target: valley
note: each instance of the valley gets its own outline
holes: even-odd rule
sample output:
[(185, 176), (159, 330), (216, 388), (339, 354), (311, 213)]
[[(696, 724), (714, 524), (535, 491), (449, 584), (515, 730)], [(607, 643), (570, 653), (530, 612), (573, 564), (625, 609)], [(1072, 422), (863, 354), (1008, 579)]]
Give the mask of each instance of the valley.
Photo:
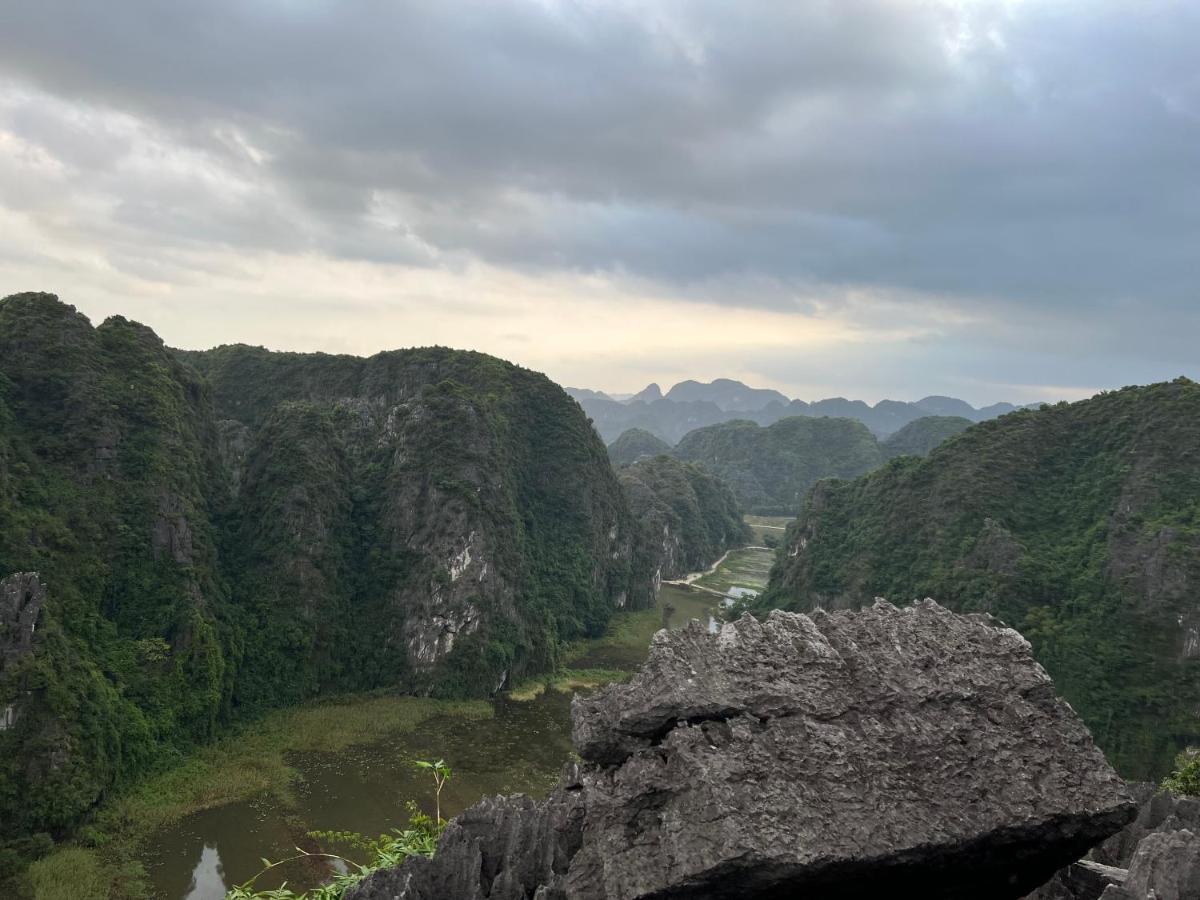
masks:
[[(1158, 780), (1199, 735), (1196, 607), (1200, 394), (1188, 378), (1032, 409), (972, 409), (943, 397), (883, 408), (897, 427), (884, 437), (860, 415), (813, 415), (814, 405), (766, 424), (739, 417), (689, 429), (674, 446), (647, 430), (625, 432), (607, 447), (579, 403), (545, 376), (483, 354), (429, 347), (360, 357), (275, 352), (237, 344), (204, 351), (172, 351), (149, 328), (114, 315), (97, 326), (50, 294), (19, 294), (0, 300), (0, 857), (21, 900), (73, 900), (82, 884), (109, 900), (214, 900), (295, 846), (319, 855), (338, 843), (329, 833), (381, 833), (406, 822), (408, 800), (430, 813), (430, 781), (415, 761), (444, 758), (454, 774), (440, 807), (450, 816), (495, 793), (548, 796), (572, 751), (571, 698), (629, 678), (643, 665), (654, 633), (700, 620), (688, 643), (747, 611), (765, 623), (777, 608), (814, 614), (862, 607), (883, 596), (905, 605), (929, 596), (953, 612), (988, 613), (1019, 632), (1121, 775)], [(778, 396), (722, 380), (629, 399), (628, 405), (721, 402), (738, 415)], [(256, 888), (317, 886), (334, 871), (309, 855), (266, 874)]]
[[(200, 753), (100, 814), (118, 854), (97, 853), (92, 864), (114, 869), (134, 859), (146, 869), (150, 895), (168, 900), (221, 900), (227, 889), (258, 872), (263, 857), (278, 859), (294, 854), (295, 845), (318, 849), (308, 831), (351, 831), (371, 835), (388, 831), (407, 819), (406, 802), (413, 801), (432, 814), (429, 777), (414, 767), (413, 760), (444, 758), (454, 771), (442, 799), (442, 815), (451, 817), (485, 796), (521, 792), (539, 798), (551, 789), (571, 751), (570, 703), (573, 692), (629, 676), (644, 660), (650, 638), (659, 627), (681, 628), (694, 618), (713, 629), (723, 596), (731, 600), (764, 587), (773, 554), (757, 549), (734, 550), (714, 573), (700, 573), (691, 585), (663, 584), (656, 608), (618, 615), (604, 636), (578, 643), (565, 653), (562, 670), (545, 679), (535, 679), (489, 701), (446, 701), (388, 696), (335, 699), (277, 713)], [(321, 867), (298, 861), (262, 880), (258, 887), (313, 887), (326, 876)]]

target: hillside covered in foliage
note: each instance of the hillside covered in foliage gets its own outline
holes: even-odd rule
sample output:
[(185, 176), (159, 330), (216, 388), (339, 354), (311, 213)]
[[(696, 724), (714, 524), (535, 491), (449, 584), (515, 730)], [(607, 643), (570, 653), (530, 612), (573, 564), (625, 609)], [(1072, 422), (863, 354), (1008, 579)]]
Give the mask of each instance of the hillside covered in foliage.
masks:
[(969, 428), (973, 424), (969, 419), (959, 416), (928, 416), (912, 421), (882, 442), (882, 447), (885, 457), (889, 459), (902, 455), (926, 456), (934, 449), (950, 438)]
[(277, 353), (239, 345), (196, 354), (171, 351), (147, 328), (116, 316), (97, 326), (50, 294), (22, 294), (0, 300), (0, 577), (36, 572), (7, 582), (0, 617), (0, 842), (21, 853), (37, 835), (68, 832), (105, 793), (245, 715), (323, 692), (389, 687), (439, 695), (487, 695), (514, 678), (552, 666), (560, 642), (603, 632), (613, 611), (648, 593), (633, 572), (637, 531), (606, 452), (575, 402), (543, 376), (484, 355), (436, 348), (379, 354), (373, 358)]
[(716, 477), (695, 464), (682, 462), (668, 456), (660, 455), (623, 468), (619, 472), (619, 479), (642, 535), (638, 545), (638, 571), (651, 570), (654, 584), (707, 568), (729, 550), (750, 543), (752, 534), (730, 489)]
[(853, 477), (879, 466), (885, 458), (878, 441), (862, 423), (849, 419), (794, 416), (764, 427), (747, 420), (738, 420), (698, 429), (686, 435), (673, 451), (676, 458), (700, 464), (726, 482), (747, 512), (762, 514), (789, 514), (798, 509), (806, 491), (819, 479), (833, 477)]
[(623, 466), (671, 452), (671, 446), (656, 436), (642, 429), (632, 428), (622, 433), (608, 448), (609, 457), (614, 466)]
[(1023, 633), (1063, 694), (1081, 714), (1114, 763), (1130, 778), (1162, 775), (1179, 749), (1200, 740), (1200, 467), (1200, 385), (1181, 378), (1174, 382), (1108, 392), (1086, 401), (1019, 412), (976, 425), (922, 459), (906, 455), (855, 481), (822, 481), (809, 493), (800, 518), (790, 527), (759, 609), (860, 606), (881, 595), (899, 603), (928, 596), (958, 611), (988, 611)]

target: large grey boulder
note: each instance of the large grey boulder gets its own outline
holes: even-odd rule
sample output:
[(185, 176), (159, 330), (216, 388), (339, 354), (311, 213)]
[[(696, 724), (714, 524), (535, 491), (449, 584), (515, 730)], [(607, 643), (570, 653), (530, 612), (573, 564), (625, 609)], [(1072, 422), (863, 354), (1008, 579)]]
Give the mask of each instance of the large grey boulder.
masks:
[(984, 616), (957, 616), (929, 600), (903, 610), (881, 601), (868, 610), (804, 615), (774, 611), (764, 623), (747, 616), (713, 634), (698, 626), (656, 634), (647, 664), (631, 682), (574, 702), (574, 740), (584, 763), (541, 805), (517, 798), (478, 805), (444, 835), (436, 858), (367, 879), (350, 898), (430, 898), (452, 870), (465, 881), (440, 897), (625, 900), (658, 898), (919, 896), (926, 900), (1019, 898), (1129, 821), (1136, 808), (1070, 706), (1055, 697), (1051, 682), (1020, 635)]

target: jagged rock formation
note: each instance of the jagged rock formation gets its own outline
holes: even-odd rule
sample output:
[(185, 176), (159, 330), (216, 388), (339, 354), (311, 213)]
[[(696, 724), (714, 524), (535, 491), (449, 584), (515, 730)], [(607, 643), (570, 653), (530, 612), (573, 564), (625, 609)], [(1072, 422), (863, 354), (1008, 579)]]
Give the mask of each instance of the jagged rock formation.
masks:
[(1200, 899), (1200, 799), (1176, 796), (1151, 784), (1130, 784), (1131, 791), (1141, 802), (1136, 818), (1126, 827), (1093, 849), (1086, 858), (1061, 870), (1047, 883), (1031, 894), (1026, 900), (1182, 900)]
[(654, 435), (642, 429), (632, 428), (622, 433), (608, 448), (609, 457), (615, 467), (625, 466), (671, 452), (671, 446)]
[(929, 601), (902, 611), (882, 601), (859, 613), (772, 614), (764, 623), (747, 616), (714, 635), (699, 627), (656, 634), (648, 663), (634, 680), (574, 702), (574, 740), (584, 763), (568, 765), (558, 788), (540, 805), (523, 798), (485, 800), (448, 826), (433, 860), (411, 860), (399, 868), (374, 874), (347, 895), (349, 900), (475, 900), (630, 900), (634, 898), (837, 897), (920, 896), (929, 900), (1018, 898), (1133, 817), (1133, 803), (1069, 706), (1055, 697), (1052, 684), (1021, 636), (983, 617), (959, 617)]
[(859, 480), (818, 482), (785, 537), (782, 551), (757, 609), (846, 608), (868, 603), (878, 594), (907, 599), (933, 595), (954, 610), (990, 612), (1022, 632), (1120, 771), (1129, 777), (1155, 779), (1166, 773), (1175, 754), (1200, 738), (1200, 604), (1200, 532), (1196, 528), (1195, 502), (1200, 492), (1200, 385), (1180, 378), (1174, 382), (1108, 392), (1086, 401), (1014, 413), (969, 428), (925, 459), (901, 457)]
[(0, 300), (0, 574), (38, 571), (41, 582), (8, 581), (0, 608), (0, 842), (40, 832), (65, 835), (111, 786), (133, 779), (164, 752), (180, 752), (241, 714), (325, 692), (389, 686), (417, 692), (486, 696), (510, 678), (549, 667), (560, 640), (600, 633), (615, 610), (651, 593), (633, 572), (636, 528), (604, 448), (574, 401), (544, 376), (481, 354), (437, 348), (380, 354), (369, 359), (227, 347), (207, 352), (172, 352), (146, 327), (115, 316), (97, 327), (51, 294), (20, 294)]
[[(638, 584), (658, 587), (662, 581), (681, 577), (689, 572), (706, 569), (730, 549), (749, 544), (752, 534), (730, 489), (718, 479), (698, 466), (664, 456), (657, 456), (620, 469), (618, 477), (640, 532), (635, 559), (635, 572), (651, 572), (651, 578), (639, 577)], [(651, 597), (637, 596), (637, 601), (645, 606)]]
[(749, 512), (769, 515), (794, 513), (798, 510), (806, 492), (819, 479), (832, 477), (847, 478), (862, 474), (882, 464), (885, 458), (878, 442), (862, 423), (844, 418), (790, 417), (764, 428), (743, 419), (696, 430), (686, 435), (672, 452), (680, 459), (699, 463), (729, 484), (741, 505)]

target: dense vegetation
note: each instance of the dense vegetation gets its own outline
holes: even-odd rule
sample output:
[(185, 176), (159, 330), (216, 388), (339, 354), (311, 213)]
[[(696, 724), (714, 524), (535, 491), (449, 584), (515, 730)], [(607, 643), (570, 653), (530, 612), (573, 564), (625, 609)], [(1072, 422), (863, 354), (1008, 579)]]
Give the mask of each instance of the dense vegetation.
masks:
[(696, 430), (686, 435), (673, 452), (676, 457), (701, 464), (728, 484), (741, 505), (749, 512), (769, 515), (793, 513), (797, 510), (807, 489), (819, 479), (831, 477), (851, 477), (870, 470), (883, 462), (883, 453), (875, 437), (859, 422), (848, 419), (796, 417), (781, 420), (765, 428), (749, 421), (738, 420)]
[(933, 449), (952, 437), (962, 432), (973, 424), (969, 419), (958, 416), (928, 416), (912, 421), (882, 442), (883, 453), (888, 459), (903, 455), (927, 456)]
[(759, 609), (855, 606), (882, 595), (899, 602), (929, 596), (956, 610), (987, 611), (1020, 630), (1118, 768), (1130, 777), (1161, 777), (1181, 748), (1200, 739), (1200, 611), (1195, 600), (1200, 589), (1200, 385), (1181, 378), (1175, 382), (1106, 393), (1086, 401), (1018, 412), (971, 428), (922, 459), (907, 455), (856, 481), (822, 481), (812, 491), (797, 522), (790, 527)]
[[(638, 544), (637, 568), (654, 573), (654, 581), (677, 578), (690, 572), (706, 569), (728, 550), (749, 543), (752, 536), (730, 488), (699, 466), (661, 455), (620, 469), (619, 478), (642, 534)], [(651, 598), (642, 598), (643, 604)]]
[(671, 446), (644, 429), (632, 428), (622, 433), (608, 448), (609, 457), (614, 466), (623, 466), (671, 452)]
[(575, 403), (545, 377), (486, 356), (437, 348), (380, 354), (369, 359), (227, 347), (204, 353), (173, 353), (147, 328), (115, 316), (97, 327), (50, 294), (23, 294), (0, 300), (0, 575), (36, 570), (47, 589), (31, 652), (20, 652), (0, 628), (0, 713), (11, 707), (12, 726), (0, 730), (0, 846), (8, 847), (0, 869), (70, 830), (107, 792), (202, 741), (233, 719), (319, 693), (384, 686), (440, 695), (486, 695), (511, 678), (552, 667), (561, 642), (603, 632), (613, 610), (646, 592), (633, 575), (635, 528), (604, 449)]

